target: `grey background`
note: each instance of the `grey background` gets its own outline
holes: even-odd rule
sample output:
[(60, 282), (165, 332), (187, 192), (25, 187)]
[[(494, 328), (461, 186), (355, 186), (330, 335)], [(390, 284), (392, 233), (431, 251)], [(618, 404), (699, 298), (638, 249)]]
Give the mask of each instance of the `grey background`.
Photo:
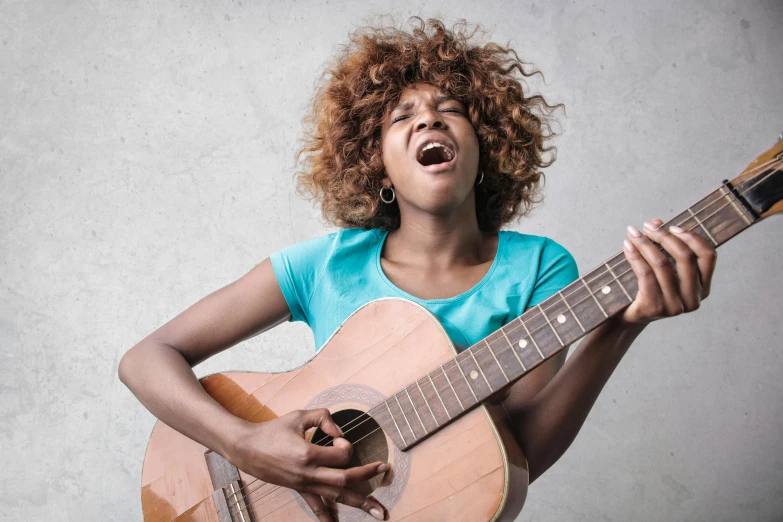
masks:
[[(531, 86), (568, 107), (558, 144), (559, 160), (549, 169), (545, 204), (514, 229), (553, 237), (571, 250), (584, 272), (621, 248), (625, 225), (656, 217), (667, 219), (738, 173), (783, 131), (783, 2), (777, 0), (721, 1), (427, 2), (425, 7), (409, 2), (183, 2), (11, 1), (0, 1), (0, 344), (0, 518), (6, 520), (140, 520), (139, 481), (145, 446), (154, 420), (115, 376), (119, 358), (136, 342), (201, 297), (234, 280), (277, 249), (329, 232), (310, 203), (297, 196), (293, 187), (293, 158), (304, 114), (320, 72), (350, 31), (373, 13), (392, 13), (403, 23), (408, 15), (462, 17), (485, 26), (492, 40), (510, 45), (544, 71), (547, 82)], [(520, 520), (556, 521), (569, 520), (780, 520), (783, 516), (783, 408), (781, 318), (783, 219), (770, 219), (722, 247), (712, 295), (698, 312), (653, 324), (635, 344), (603, 392), (579, 436), (566, 455), (533, 486)], [(229, 369), (268, 371), (289, 369), (312, 355), (312, 337), (305, 325), (284, 324), (197, 367), (198, 375)]]

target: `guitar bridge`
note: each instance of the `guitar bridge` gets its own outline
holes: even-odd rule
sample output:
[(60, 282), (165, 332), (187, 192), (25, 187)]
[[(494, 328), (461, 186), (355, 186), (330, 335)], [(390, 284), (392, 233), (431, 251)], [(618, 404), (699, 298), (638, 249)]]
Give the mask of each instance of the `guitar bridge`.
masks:
[(214, 489), (212, 498), (220, 522), (256, 522), (251, 512), (241, 485), (241, 477), (238, 469), (221, 456), (213, 451), (208, 451), (204, 455)]

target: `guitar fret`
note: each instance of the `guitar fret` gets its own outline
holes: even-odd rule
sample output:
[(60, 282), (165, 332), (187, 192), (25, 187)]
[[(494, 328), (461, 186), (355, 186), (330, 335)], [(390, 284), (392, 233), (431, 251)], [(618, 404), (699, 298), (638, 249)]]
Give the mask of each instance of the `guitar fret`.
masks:
[[(433, 388), (444, 409), (449, 419), (451, 419), (452, 418), (448, 410), (445, 405), (445, 403), (442, 398), (433, 380), (432, 379), (431, 374), (428, 374), (428, 377)], [(444, 375), (445, 377), (445, 372)]]
[(490, 390), (494, 390), (493, 389), (488, 380), (476, 358), (475, 355), (472, 350), (466, 350), (469, 351), (478, 369), (485, 381), (487, 385)]
[[(423, 393), (423, 391), (420, 385), (418, 380), (417, 379), (416, 384), (418, 389), (424, 401), (424, 402), (428, 409), (437, 427), (440, 427), (440, 424), (435, 416), (433, 411), (430, 406), (426, 397)], [(445, 410), (445, 406), (444, 404), (444, 408)]]
[(541, 313), (544, 317), (549, 325), (561, 346), (565, 346), (565, 345), (548, 317), (544, 311), (544, 310), (539, 303), (537, 306)]
[(414, 438), (414, 440), (417, 439), (417, 438), (407, 417), (407, 416), (404, 411), (398, 397), (395, 393), (394, 397), (397, 402), (399, 407), (408, 426)]
[[(513, 345), (508, 338), (503, 328), (501, 326), (500, 330), (503, 335), (503, 336), (509, 345), (512, 352), (515, 356), (520, 364), (524, 372), (525, 370), (526, 372), (526, 368)], [(485, 341), (486, 343), (486, 338)]]
[(409, 400), (417, 417), (425, 432), (425, 435), (429, 433), (420, 416), (418, 412), (418, 410), (411, 397), (406, 387), (405, 390), (407, 397), (408, 395), (408, 400)]
[(588, 292), (596, 303), (603, 314), (606, 318), (610, 317), (608, 315), (592, 291), (582, 278), (578, 280), (584, 285)]
[(752, 218), (748, 216), (748, 213), (746, 209), (736, 203), (736, 197), (734, 194), (727, 190), (725, 185), (720, 187), (720, 191), (724, 194), (724, 196), (738, 213), (740, 214), (749, 226), (755, 224)]
[(625, 288), (622, 284), (620, 280), (615, 274), (612, 270), (612, 268), (607, 264), (609, 263), (605, 263), (604, 265), (608, 270), (611, 275), (616, 281), (618, 285), (629, 300), (632, 303), (633, 299), (628, 293)]
[(561, 291), (558, 291), (558, 293), (579, 326), (582, 331), (586, 332), (585, 328), (579, 320), (577, 316), (566, 299), (563, 295)]
[[(486, 341), (486, 337), (484, 340), (492, 356), (502, 373), (507, 382), (510, 382), (510, 380), (500, 363), (497, 358), (491, 346), (487, 340)], [(512, 350), (513, 352), (513, 348), (512, 346)]]
[(525, 324), (522, 320), (521, 317), (517, 318), (524, 328), (528, 336), (531, 340), (542, 359), (546, 358), (540, 349), (537, 343)]
[(713, 243), (716, 246), (720, 245), (719, 244), (708, 230), (703, 224), (696, 216), (690, 208), (686, 209), (688, 210), (692, 217), (706, 234)]
[(452, 390), (459, 403), (461, 408), (465, 411), (465, 408), (451, 381), (448, 377), (443, 366), (440, 366), (441, 369), (444, 375), (444, 376)]
[(384, 405), (385, 404), (395, 426), (399, 434), (404, 445), (408, 445), (397, 423), (393, 413), (389, 406), (388, 401), (384, 401)]
[(467, 377), (461, 367), (457, 358), (455, 358), (454, 361), (456, 365), (463, 377), (463, 378), (467, 384), (467, 386), (477, 402), (479, 402), (478, 398), (475, 393), (472, 386), (468, 380)]

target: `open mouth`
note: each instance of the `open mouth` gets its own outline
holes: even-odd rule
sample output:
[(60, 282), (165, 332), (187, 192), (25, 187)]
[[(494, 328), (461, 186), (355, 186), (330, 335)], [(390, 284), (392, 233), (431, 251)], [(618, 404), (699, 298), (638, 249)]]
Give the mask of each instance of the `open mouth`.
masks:
[(417, 161), (424, 166), (430, 166), (450, 162), (454, 157), (454, 151), (444, 144), (435, 142), (428, 143), (419, 151)]

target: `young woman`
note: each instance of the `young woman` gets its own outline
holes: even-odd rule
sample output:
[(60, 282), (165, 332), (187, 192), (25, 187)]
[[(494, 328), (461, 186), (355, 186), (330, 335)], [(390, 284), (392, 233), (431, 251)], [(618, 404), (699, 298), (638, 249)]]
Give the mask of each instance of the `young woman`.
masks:
[[(325, 409), (298, 411), (261, 424), (249, 423), (228, 413), (202, 389), (191, 368), (213, 355), (287, 320), (302, 320), (312, 327), (318, 349), (350, 314), (368, 301), (387, 296), (405, 297), (426, 306), (441, 322), (456, 346), (468, 347), (579, 277), (574, 260), (565, 248), (547, 238), (499, 229), (527, 212), (537, 199), (541, 168), (548, 166), (546, 140), (552, 136), (547, 118), (553, 108), (540, 96), (526, 96), (517, 74), (528, 76), (514, 51), (494, 44), (475, 46), (461, 27), (449, 32), (438, 20), (420, 21), (411, 34), (391, 28), (360, 29), (328, 72), (327, 81), (315, 98), (311, 126), (301, 153), (305, 158), (299, 186), (320, 200), (324, 215), (343, 230), (277, 252), (233, 283), (202, 299), (130, 349), (120, 362), (119, 377), (154, 415), (181, 433), (218, 452), (237, 467), (262, 480), (298, 490), (321, 521), (332, 520), (323, 499), (360, 508), (382, 520), (383, 506), (345, 487), (386, 471), (382, 461), (344, 470), (352, 450)], [(699, 236), (653, 220), (644, 224), (644, 234), (629, 226), (623, 249), (639, 281), (638, 295), (627, 308), (587, 335), (567, 363), (564, 351), (526, 375), (502, 400), (513, 421), (517, 440), (528, 459), (531, 482), (557, 461), (574, 439), (603, 386), (634, 339), (650, 321), (695, 310), (708, 294), (716, 260), (715, 249)], [(335, 438), (334, 447), (320, 447), (304, 441), (304, 431), (316, 426)]]

